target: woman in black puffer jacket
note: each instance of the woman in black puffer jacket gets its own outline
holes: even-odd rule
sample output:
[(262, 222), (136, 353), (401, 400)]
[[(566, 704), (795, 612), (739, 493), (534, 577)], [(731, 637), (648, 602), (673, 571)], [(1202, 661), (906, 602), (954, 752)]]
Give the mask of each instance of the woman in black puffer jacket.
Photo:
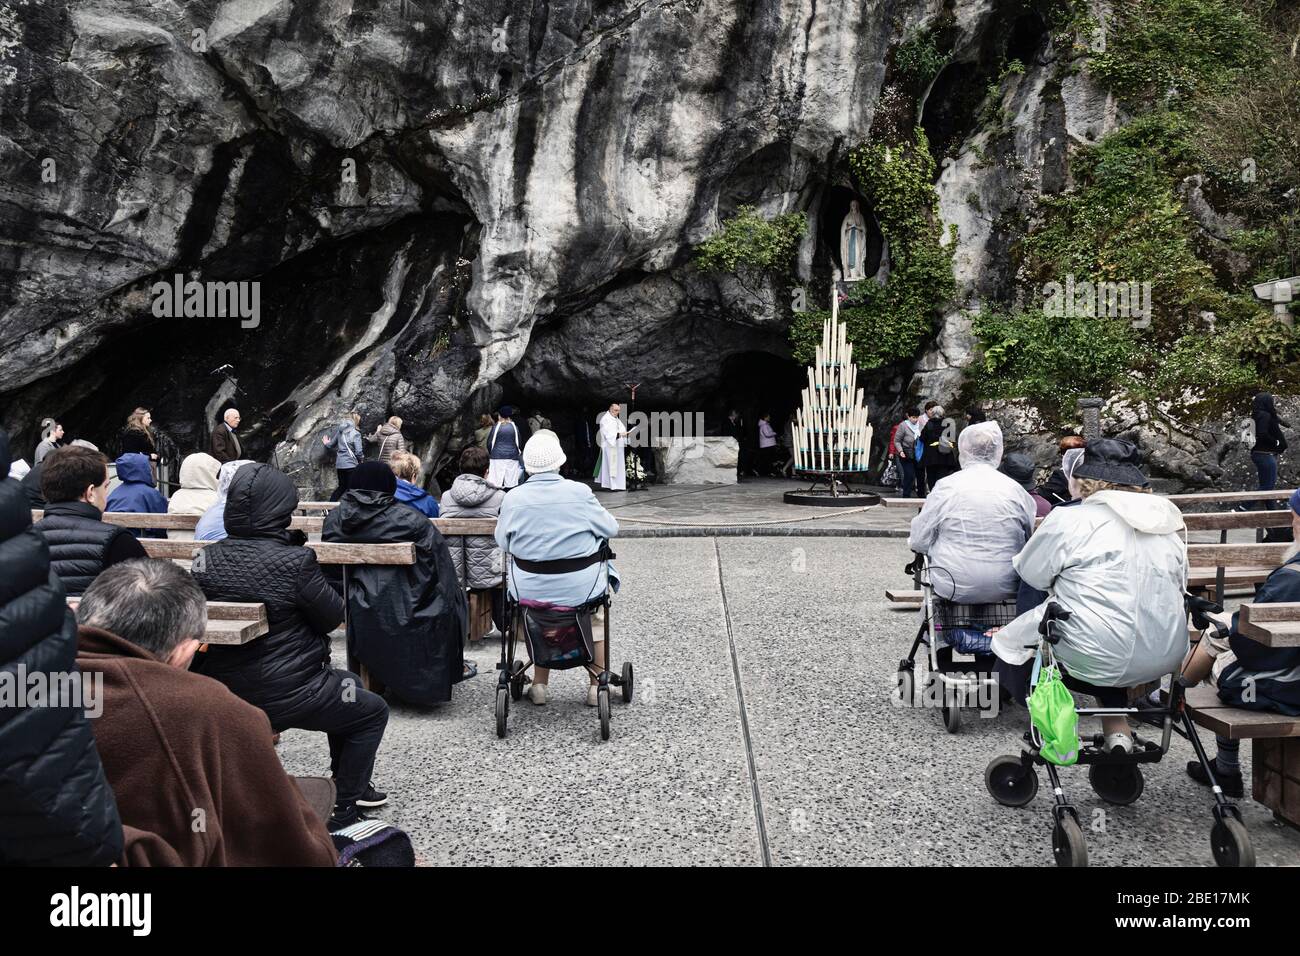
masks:
[(378, 805), (369, 783), (374, 760), (387, 721), (388, 707), (382, 698), (363, 689), (355, 675), (331, 668), (329, 633), (344, 622), (344, 601), (325, 579), (311, 549), (297, 545), (288, 529), (299, 498), (290, 478), (268, 465), (255, 464), (242, 467), (231, 482), (223, 516), (228, 537), (205, 547), (194, 559), (193, 574), (209, 601), (260, 602), (267, 607), (269, 634), (240, 646), (211, 645), (195, 668), (226, 685), (234, 694), (266, 711), (275, 732), (291, 728), (325, 731), (329, 737), (332, 770), (337, 786), (336, 824), (354, 818), (358, 800), (365, 806)]
[[(43, 864), (68, 866), (109, 865), (121, 857), (123, 834), (114, 797), (105, 777), (84, 706), (0, 707), (0, 866)], [(50, 572), (48, 548), (43, 537), (31, 528), (30, 505), (18, 481), (0, 477), (0, 672), (17, 687), (23, 675), (76, 673), (77, 634), (75, 620), (68, 608), (62, 583)], [(0, 430), (0, 464), (7, 473), (9, 462), (8, 436)]]

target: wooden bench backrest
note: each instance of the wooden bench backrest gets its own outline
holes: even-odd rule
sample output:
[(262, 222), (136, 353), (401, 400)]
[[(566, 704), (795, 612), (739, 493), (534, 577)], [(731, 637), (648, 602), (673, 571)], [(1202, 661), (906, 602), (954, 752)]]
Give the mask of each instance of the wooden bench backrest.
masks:
[[(207, 624), (203, 640), (206, 644), (241, 645), (267, 634), (269, 630), (268, 614), (263, 603), (207, 602)], [(74, 611), (79, 607), (80, 596), (71, 596), (67, 598), (67, 606)]]
[(1285, 542), (1254, 544), (1188, 544), (1189, 564), (1194, 567), (1219, 567), (1274, 568), (1280, 565), (1285, 553), (1292, 544)]
[[(415, 561), (415, 545), (409, 542), (386, 544), (363, 544), (323, 542), (308, 542), (306, 546), (314, 549), (319, 564), (342, 565), (413, 565)], [(189, 560), (201, 549), (214, 542), (186, 540), (171, 540), (143, 538), (139, 540), (151, 558)]]
[[(194, 530), (201, 516), (189, 514), (159, 514), (116, 512), (108, 512), (103, 515), (104, 522), (130, 528), (153, 528), (167, 530)], [(495, 534), (497, 518), (436, 518), (430, 520), (443, 535), (491, 535)], [(291, 518), (290, 529), (303, 531), (308, 534), (320, 534), (323, 529), (324, 516), (295, 515)], [(31, 514), (33, 522), (41, 520), (43, 511), (34, 509)]]

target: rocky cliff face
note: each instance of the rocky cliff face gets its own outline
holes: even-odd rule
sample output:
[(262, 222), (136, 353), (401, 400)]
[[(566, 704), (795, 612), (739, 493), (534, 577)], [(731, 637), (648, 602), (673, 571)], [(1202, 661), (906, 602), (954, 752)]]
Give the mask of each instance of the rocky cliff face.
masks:
[[(881, 418), (895, 414), (901, 389), (950, 398), (974, 346), (964, 310), (1008, 290), (1007, 223), (1068, 181), (1067, 145), (1095, 139), (1120, 118), (1082, 73), (1067, 74), (1040, 19), (1022, 2), (912, 0), (875, 4), (780, 0), (567, 0), (451, 2), (444, 0), (232, 0), (175, 4), (126, 0), (15, 0), (0, 16), (0, 236), (0, 383), (4, 424), (28, 444), (41, 414), (60, 414), (74, 433), (105, 437), (140, 403), (184, 446), (199, 446), (224, 401), (239, 403), (251, 447), (312, 480), (315, 435), (345, 407), (360, 407), (370, 428), (382, 415), (401, 414), (420, 451), (437, 455), (505, 390), (535, 405), (604, 400), (639, 382), (643, 401), (687, 407), (708, 401), (730, 359), (787, 355), (785, 291), (702, 275), (690, 265), (690, 250), (742, 202), (769, 214), (803, 209), (812, 221), (800, 268), (809, 280), (828, 267), (824, 222), (844, 215), (830, 200), (851, 185), (843, 158), (892, 107), (891, 53), (905, 37), (942, 17), (952, 48), (950, 62), (915, 107), (946, 155), (938, 185), (943, 219), (958, 226), (956, 264), (962, 292), (916, 365), (882, 371), (874, 388)], [(158, 318), (152, 284), (179, 275), (204, 282), (258, 282), (260, 314), (256, 329), (231, 318)], [(1011, 51), (1027, 68), (1002, 86), (1002, 135), (981, 127), (961, 90)]]

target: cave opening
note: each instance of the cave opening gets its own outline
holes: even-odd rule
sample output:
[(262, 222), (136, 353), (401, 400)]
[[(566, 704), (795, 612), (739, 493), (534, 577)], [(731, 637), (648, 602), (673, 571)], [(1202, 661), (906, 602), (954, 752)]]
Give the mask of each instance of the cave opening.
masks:
[(1046, 46), (1049, 37), (1046, 23), (1038, 13), (1030, 11), (1020, 16), (1013, 24), (1008, 36), (1005, 56), (1007, 60), (1018, 60), (1027, 66), (1036, 59)]
[(867, 225), (867, 246), (865, 262), (865, 272), (867, 276), (874, 276), (880, 267), (884, 251), (884, 237), (873, 211), (865, 199), (855, 191), (843, 186), (833, 185), (828, 187), (823, 195), (818, 217), (819, 224), (818, 235), (819, 243), (825, 264), (832, 268), (842, 269), (841, 254), (841, 230), (844, 218), (850, 212), (850, 203), (856, 200)]
[(738, 411), (743, 419), (748, 443), (756, 447), (758, 422), (762, 415), (770, 412), (772, 424), (779, 436), (800, 405), (802, 389), (807, 385), (807, 368), (790, 358), (760, 351), (748, 351), (729, 356), (722, 364), (718, 387), (710, 407), (706, 407), (706, 420), (716, 427), (716, 434), (728, 434), (727, 416), (732, 409)]
[(929, 141), (931, 152), (938, 165), (944, 157), (955, 156), (968, 137), (975, 131), (979, 108), (987, 92), (987, 79), (976, 64), (958, 62), (949, 64), (938, 74), (927, 95), (922, 109), (921, 124)]

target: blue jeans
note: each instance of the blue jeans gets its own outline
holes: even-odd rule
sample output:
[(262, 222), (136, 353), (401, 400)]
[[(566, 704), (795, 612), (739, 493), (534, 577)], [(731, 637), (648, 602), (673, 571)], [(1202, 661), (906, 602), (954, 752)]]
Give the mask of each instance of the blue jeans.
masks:
[(916, 485), (916, 462), (908, 457), (903, 456), (898, 459), (902, 478), (901, 496), (905, 498), (912, 498)]
[(1251, 458), (1258, 472), (1259, 490), (1272, 490), (1276, 488), (1278, 471), (1277, 458), (1274, 454), (1251, 451)]

